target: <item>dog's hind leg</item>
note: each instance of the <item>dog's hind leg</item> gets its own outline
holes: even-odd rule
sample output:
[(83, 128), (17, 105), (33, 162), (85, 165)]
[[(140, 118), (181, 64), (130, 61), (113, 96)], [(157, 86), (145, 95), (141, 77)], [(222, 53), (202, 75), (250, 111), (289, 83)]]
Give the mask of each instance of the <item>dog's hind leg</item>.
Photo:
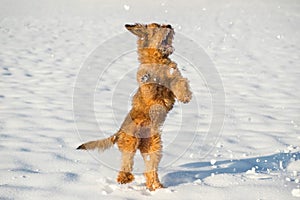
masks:
[(117, 180), (118, 183), (123, 184), (129, 183), (133, 181), (134, 179), (134, 175), (131, 173), (133, 169), (134, 159), (134, 155), (135, 155), (138, 143), (138, 139), (133, 136), (127, 134), (123, 132), (119, 135), (118, 142), (118, 146), (122, 154), (121, 168), (118, 175)]
[(134, 179), (134, 175), (131, 173), (133, 168), (133, 160), (135, 153), (136, 152), (122, 152), (122, 159), (121, 168), (118, 175), (117, 180), (118, 183), (123, 184), (129, 183), (133, 181)]
[(141, 139), (139, 147), (140, 150), (144, 159), (145, 165), (145, 171), (144, 175), (146, 179), (146, 187), (151, 191), (153, 191), (159, 188), (163, 188), (163, 185), (160, 183), (157, 172), (158, 168), (158, 165), (160, 161), (162, 156), (161, 152), (162, 146), (161, 142), (161, 138), (159, 134), (155, 134), (157, 135), (154, 135), (149, 138), (145, 138)]

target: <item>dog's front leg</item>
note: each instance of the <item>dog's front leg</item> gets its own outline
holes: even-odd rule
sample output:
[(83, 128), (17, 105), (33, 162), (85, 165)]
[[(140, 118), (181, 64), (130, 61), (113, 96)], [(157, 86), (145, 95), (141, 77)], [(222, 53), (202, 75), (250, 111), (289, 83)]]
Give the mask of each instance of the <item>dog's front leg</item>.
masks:
[(192, 91), (191, 93), (189, 83), (187, 79), (182, 77), (177, 77), (171, 82), (170, 87), (171, 91), (172, 91), (178, 100), (184, 103), (188, 103), (191, 100), (192, 96)]
[(189, 82), (188, 79), (183, 77), (177, 67), (173, 67), (169, 69), (169, 78), (166, 85), (170, 87), (169, 89), (173, 92), (176, 98), (180, 101), (184, 103), (188, 103), (191, 99), (192, 97), (192, 93), (190, 90)]

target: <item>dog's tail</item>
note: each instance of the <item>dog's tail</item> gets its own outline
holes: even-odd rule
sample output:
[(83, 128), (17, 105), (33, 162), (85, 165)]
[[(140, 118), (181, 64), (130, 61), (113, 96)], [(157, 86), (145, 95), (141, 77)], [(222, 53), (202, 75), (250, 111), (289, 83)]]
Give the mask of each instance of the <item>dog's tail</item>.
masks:
[(97, 148), (99, 151), (103, 151), (107, 149), (112, 147), (117, 141), (118, 135), (118, 133), (117, 133), (113, 135), (105, 139), (104, 139), (93, 141), (88, 142), (83, 144), (78, 147), (77, 146), (77, 150), (92, 150)]

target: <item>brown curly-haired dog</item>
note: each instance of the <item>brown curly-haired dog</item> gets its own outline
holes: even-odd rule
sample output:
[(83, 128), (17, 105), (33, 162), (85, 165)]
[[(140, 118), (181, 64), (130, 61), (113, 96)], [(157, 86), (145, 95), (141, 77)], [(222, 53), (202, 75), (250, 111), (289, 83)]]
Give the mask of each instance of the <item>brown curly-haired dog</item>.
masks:
[(161, 127), (165, 120), (167, 114), (173, 107), (176, 98), (183, 103), (190, 102), (192, 94), (189, 88), (188, 80), (181, 75), (176, 63), (170, 60), (168, 56), (173, 53), (172, 43), (174, 31), (171, 25), (161, 25), (154, 23), (146, 25), (137, 24), (125, 26), (129, 31), (138, 37), (138, 52), (140, 64), (137, 74), (137, 79), (139, 86), (138, 90), (134, 96), (132, 102), (132, 108), (126, 117), (119, 131), (109, 138), (90, 142), (80, 145), (77, 149), (95, 149), (104, 150), (112, 146), (117, 143), (118, 147), (122, 153), (122, 160), (121, 169), (118, 176), (117, 181), (122, 184), (129, 183), (135, 179), (132, 173), (134, 156), (137, 150), (140, 150), (145, 162), (145, 170), (146, 186), (150, 191), (163, 187), (159, 180), (157, 172), (159, 163), (162, 156)]

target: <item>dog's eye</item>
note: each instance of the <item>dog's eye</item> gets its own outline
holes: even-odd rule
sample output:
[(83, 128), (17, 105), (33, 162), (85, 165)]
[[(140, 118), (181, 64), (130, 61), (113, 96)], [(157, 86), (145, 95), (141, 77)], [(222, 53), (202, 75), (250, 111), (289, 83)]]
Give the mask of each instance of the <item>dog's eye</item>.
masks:
[(143, 83), (148, 81), (150, 78), (150, 74), (146, 74), (142, 76), (141, 81), (142, 83), (143, 81)]

